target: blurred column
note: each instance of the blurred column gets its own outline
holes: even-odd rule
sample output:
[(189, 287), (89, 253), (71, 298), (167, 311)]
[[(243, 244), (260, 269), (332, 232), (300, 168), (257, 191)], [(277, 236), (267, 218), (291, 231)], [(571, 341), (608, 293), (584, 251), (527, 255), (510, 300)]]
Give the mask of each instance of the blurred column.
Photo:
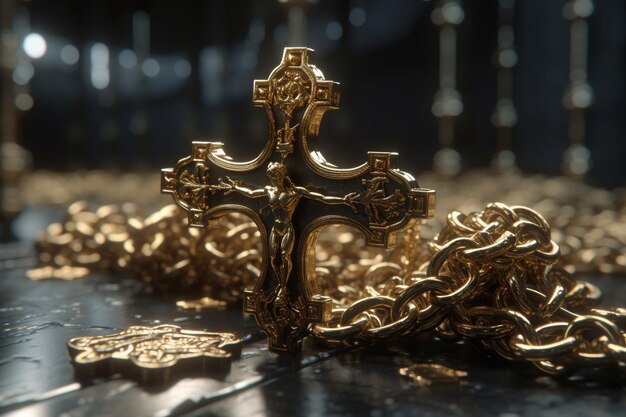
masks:
[(490, 120), (496, 129), (497, 145), (497, 151), (493, 159), (493, 166), (500, 172), (513, 171), (517, 169), (516, 159), (513, 149), (513, 134), (514, 128), (518, 121), (517, 111), (513, 101), (513, 69), (517, 62), (518, 58), (514, 45), (515, 36), (513, 22), (515, 0), (498, 0), (498, 23), (497, 48), (494, 59), (494, 64), (497, 70), (497, 99), (496, 108)]
[(571, 0), (563, 7), (563, 14), (565, 18), (571, 21), (570, 32), (570, 82), (566, 88), (562, 103), (569, 113), (569, 125), (568, 134), (570, 143), (564, 154), (562, 168), (565, 174), (577, 178), (583, 178), (591, 168), (591, 159), (589, 149), (584, 145), (585, 135), (585, 111), (593, 103), (593, 91), (587, 80), (588, 30), (587, 18), (593, 13), (594, 7), (592, 0)]
[(10, 223), (19, 213), (23, 207), (20, 196), (20, 182), (30, 165), (30, 155), (18, 142), (16, 99), (13, 76), (17, 67), (18, 53), (20, 46), (20, 40), (12, 30), (14, 6), (14, 0), (2, 0), (0, 4), (0, 223), (0, 240), (7, 240), (12, 238)]
[(138, 62), (135, 67), (137, 86), (138, 84), (137, 96), (137, 100), (134, 107), (134, 113), (131, 118), (131, 124), (130, 128), (131, 132), (136, 138), (136, 142), (137, 158), (135, 162), (135, 167), (141, 169), (147, 167), (151, 148), (149, 139), (150, 131), (150, 118), (147, 107), (148, 94), (147, 73), (154, 72), (158, 73), (158, 62), (154, 59), (150, 57), (150, 18), (147, 12), (138, 9), (133, 15), (132, 23), (133, 43), (133, 49)]
[(453, 176), (459, 174), (461, 167), (461, 158), (458, 152), (454, 148), (454, 128), (455, 120), (463, 112), (463, 105), (460, 94), (456, 88), (456, 57), (457, 53), (456, 32), (456, 26), (464, 20), (464, 12), (458, 0), (441, 0), (431, 15), (432, 22), (439, 27), (440, 46), (439, 51), (439, 89), (435, 95), (431, 113), (438, 119), (438, 136), (439, 148), (434, 157), (434, 168), (436, 172), (448, 176)]
[(289, 46), (296, 47), (301, 47), (306, 45), (306, 15), (302, 4), (297, 1), (293, 0), (288, 2), (289, 4), (288, 16)]

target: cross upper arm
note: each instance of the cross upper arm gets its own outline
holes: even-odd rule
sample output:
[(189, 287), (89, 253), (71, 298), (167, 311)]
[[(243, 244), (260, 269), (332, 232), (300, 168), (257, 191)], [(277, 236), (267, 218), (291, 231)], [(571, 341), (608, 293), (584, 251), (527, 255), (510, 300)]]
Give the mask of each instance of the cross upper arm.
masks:
[(300, 186), (295, 186), (296, 190), (302, 195), (306, 197), (318, 200), (325, 198), (323, 197), (325, 196), (319, 193), (310, 191), (304, 187)]

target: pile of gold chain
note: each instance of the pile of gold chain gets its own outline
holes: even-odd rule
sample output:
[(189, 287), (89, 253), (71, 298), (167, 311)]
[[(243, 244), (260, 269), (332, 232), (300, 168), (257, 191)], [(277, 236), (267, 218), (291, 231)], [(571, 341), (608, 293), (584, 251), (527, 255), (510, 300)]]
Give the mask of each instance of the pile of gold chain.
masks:
[(366, 276), (376, 276), (376, 280), (367, 287), (370, 296), (354, 300), (345, 307), (335, 308), (331, 325), (316, 325), (312, 333), (321, 340), (339, 343), (362, 340), (375, 341), (434, 330), (437, 335), (446, 339), (467, 338), (477, 340), (504, 358), (528, 360), (543, 371), (552, 374), (568, 372), (580, 367), (616, 366), (622, 369), (626, 366), (626, 309), (605, 310), (596, 308), (601, 292), (590, 283), (576, 280), (565, 270), (555, 265), (559, 259), (559, 247), (550, 237), (550, 227), (543, 217), (527, 207), (491, 203), (484, 210), (465, 215), (457, 211), (450, 213), (445, 228), (431, 241), (432, 258), (415, 271), (404, 275), (395, 263), (373, 265)]
[(59, 278), (69, 280), (83, 277), (91, 271), (113, 271), (136, 277), (157, 291), (181, 294), (206, 294), (217, 299), (232, 302), (239, 300), (244, 288), (253, 285), (259, 275), (260, 258), (258, 229), (254, 223), (238, 215), (228, 215), (212, 222), (204, 229), (188, 228), (185, 214), (176, 205), (168, 205), (146, 217), (141, 215), (136, 205), (128, 203), (120, 205), (105, 205), (92, 212), (85, 201), (78, 201), (69, 206), (66, 218), (60, 223), (53, 223), (39, 237), (36, 244), (39, 252), (40, 267), (28, 271), (28, 276), (32, 279)]
[(428, 238), (432, 238), (446, 222), (446, 214), (454, 210), (465, 212), (479, 211), (496, 196), (498, 200), (511, 205), (522, 205), (530, 207), (539, 212), (546, 218), (552, 227), (552, 238), (561, 248), (561, 264), (569, 273), (604, 274), (619, 274), (626, 277), (626, 188), (617, 188), (611, 191), (601, 188), (567, 177), (551, 177), (543, 175), (532, 175), (510, 172), (497, 175), (487, 169), (470, 171), (452, 179), (443, 179), (430, 174), (420, 178), (420, 183), (437, 185), (437, 211), (434, 222), (427, 223)]
[[(319, 237), (316, 250), (316, 273), (322, 292), (335, 300), (331, 322), (314, 326), (312, 332), (317, 339), (331, 344), (375, 341), (433, 331), (442, 339), (476, 339), (486, 348), (508, 359), (529, 360), (543, 371), (554, 374), (584, 367), (614, 366), (622, 370), (626, 367), (626, 309), (604, 310), (595, 307), (601, 294), (594, 285), (573, 279), (570, 271), (624, 272), (624, 232), (619, 220), (625, 211), (622, 203), (616, 210), (616, 198), (591, 187), (593, 204), (583, 205), (583, 210), (592, 210), (587, 220), (572, 215), (568, 207), (578, 202), (571, 197), (584, 189), (552, 188), (565, 196), (549, 195), (550, 183), (535, 181), (544, 184), (542, 198), (537, 197), (536, 205), (548, 211), (550, 219), (559, 225), (558, 235), (569, 257), (562, 257), (546, 220), (536, 212), (523, 206), (508, 206), (498, 203), (490, 204), (484, 210), (465, 215), (453, 210), (437, 235), (429, 241), (423, 237), (434, 234), (432, 225), (411, 229), (402, 235), (397, 246), (388, 250), (366, 247), (362, 236), (353, 229), (341, 226), (329, 227)], [(92, 271), (109, 270), (137, 277), (158, 291), (207, 295), (220, 300), (237, 301), (244, 288), (253, 286), (259, 275), (261, 241), (254, 222), (242, 215), (231, 214), (211, 222), (206, 229), (187, 228), (184, 212), (171, 204), (144, 218), (134, 204), (105, 205), (92, 212), (84, 201), (70, 205), (65, 221), (50, 225), (37, 241), (42, 267), (28, 272), (33, 279), (50, 277), (70, 279), (81, 277)], [(571, 256), (595, 233), (597, 247), (582, 247), (589, 259)], [(592, 226), (581, 235), (570, 237), (563, 232), (588, 223)], [(459, 202), (452, 196), (440, 199), (440, 207)], [(612, 244), (610, 252), (602, 251), (602, 242)], [(470, 206), (477, 201), (464, 201), (464, 206)], [(589, 187), (571, 182), (572, 187)], [(604, 228), (611, 220), (617, 223)]]
[[(420, 238), (416, 228), (405, 232), (397, 246), (390, 250), (365, 247), (362, 237), (352, 229), (337, 226), (329, 228), (318, 239), (316, 273), (323, 293), (334, 298), (333, 318), (330, 322), (313, 326), (312, 335), (329, 344), (377, 341), (431, 331), (446, 339), (475, 339), (504, 358), (529, 360), (543, 371), (555, 374), (583, 367), (616, 366), (622, 369), (626, 366), (626, 309), (604, 310), (595, 308), (601, 292), (591, 284), (576, 280), (564, 269), (558, 266), (559, 247), (551, 238), (550, 227), (543, 217), (529, 208), (492, 203), (485, 210), (465, 215), (457, 211), (449, 214), (445, 226), (430, 243)], [(133, 204), (103, 206), (94, 212), (87, 210), (87, 203), (79, 202), (71, 205), (65, 222), (51, 225), (38, 242), (43, 268), (31, 271), (31, 277), (46, 275), (45, 268), (66, 270), (70, 276), (80, 267), (86, 271), (107, 269), (131, 274), (161, 291), (201, 294), (227, 301), (239, 300), (243, 288), (252, 286), (259, 275), (261, 239), (254, 223), (242, 215), (232, 214), (216, 220), (205, 229), (187, 228), (183, 212), (171, 204), (144, 219)]]

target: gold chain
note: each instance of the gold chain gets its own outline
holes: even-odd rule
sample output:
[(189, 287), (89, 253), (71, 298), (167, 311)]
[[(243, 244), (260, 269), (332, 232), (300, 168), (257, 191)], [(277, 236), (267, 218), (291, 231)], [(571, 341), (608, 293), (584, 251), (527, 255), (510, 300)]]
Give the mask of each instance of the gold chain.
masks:
[(331, 325), (315, 325), (313, 335), (325, 341), (335, 343), (360, 340), (373, 341), (434, 330), (437, 335), (445, 339), (467, 338), (477, 340), (504, 358), (528, 360), (544, 372), (557, 374), (581, 367), (615, 365), (623, 369), (626, 358), (626, 309), (603, 310), (595, 308), (600, 298), (600, 291), (590, 283), (573, 279), (569, 273), (555, 265), (559, 259), (559, 248), (550, 237), (550, 227), (541, 215), (526, 207), (492, 203), (483, 211), (465, 215), (457, 211), (450, 213), (445, 227), (430, 244), (434, 256), (417, 270), (403, 276), (390, 272), (394, 267), (383, 264), (375, 265), (371, 269), (388, 268), (389, 280), (382, 279), (382, 291), (370, 287), (371, 296), (355, 300), (346, 307), (335, 309)]
[[(626, 275), (626, 220), (626, 187), (608, 191), (565, 177), (548, 177), (540, 175), (525, 175), (513, 172), (497, 175), (487, 170), (474, 170), (452, 179), (426, 173), (420, 177), (420, 183), (437, 185), (437, 211), (434, 219), (423, 225), (420, 231), (421, 236), (430, 239), (441, 230), (446, 221), (445, 214), (456, 209), (465, 212), (479, 210), (495, 196), (507, 203), (532, 207), (542, 213), (552, 226), (552, 239), (558, 243), (561, 249), (561, 264), (569, 273), (608, 274)], [(163, 203), (163, 196), (155, 193), (159, 179), (156, 175), (134, 173), (120, 174), (98, 171), (89, 171), (74, 173), (56, 173), (45, 171), (38, 171), (29, 175), (21, 188), (21, 198), (27, 206), (38, 206), (54, 204), (65, 204), (69, 201), (84, 200), (110, 202), (140, 202), (147, 207), (160, 207)], [(118, 210), (122, 206), (132, 208), (130, 215), (139, 216), (137, 208), (127, 204), (118, 204)], [(119, 184), (115, 188), (109, 184)], [(63, 276), (72, 276), (66, 272)]]
[[(583, 367), (614, 366), (624, 369), (626, 361), (626, 309), (605, 310), (596, 308), (601, 292), (590, 283), (576, 280), (564, 269), (556, 264), (560, 257), (558, 245), (552, 240), (550, 227), (542, 216), (527, 207), (491, 203), (485, 210), (465, 215), (457, 211), (451, 212), (442, 231), (429, 243), (419, 238), (417, 228), (405, 232), (398, 245), (390, 250), (366, 247), (362, 237), (352, 229), (342, 226), (330, 227), (318, 238), (316, 273), (323, 293), (334, 299), (333, 317), (330, 322), (313, 326), (312, 335), (328, 344), (372, 342), (431, 331), (443, 339), (473, 339), (505, 358), (528, 360), (544, 372), (556, 374)], [(221, 300), (234, 301), (240, 298), (243, 288), (252, 286), (259, 275), (261, 241), (256, 225), (242, 214), (231, 214), (214, 221), (205, 229), (187, 228), (183, 212), (171, 204), (144, 219), (132, 204), (103, 206), (94, 212), (88, 211), (86, 202), (78, 202), (70, 206), (65, 223), (51, 225), (38, 241), (42, 268), (29, 271), (31, 278), (63, 275), (67, 279), (82, 276), (89, 270), (109, 270), (130, 273), (160, 291), (202, 293)]]
[(68, 280), (84, 277), (89, 271), (108, 270), (133, 276), (149, 285), (156, 291), (183, 294), (206, 294), (224, 301), (231, 302), (239, 300), (245, 287), (253, 285), (259, 275), (260, 255), (260, 240), (256, 225), (242, 216), (232, 214), (211, 222), (206, 229), (188, 228), (185, 214), (174, 205), (168, 205), (146, 217), (141, 216), (136, 205), (130, 204), (101, 206), (95, 211), (89, 211), (87, 203), (79, 201), (69, 206), (67, 217), (63, 222), (51, 224), (36, 242), (41, 267), (30, 270), (28, 274), (31, 279), (60, 278)]

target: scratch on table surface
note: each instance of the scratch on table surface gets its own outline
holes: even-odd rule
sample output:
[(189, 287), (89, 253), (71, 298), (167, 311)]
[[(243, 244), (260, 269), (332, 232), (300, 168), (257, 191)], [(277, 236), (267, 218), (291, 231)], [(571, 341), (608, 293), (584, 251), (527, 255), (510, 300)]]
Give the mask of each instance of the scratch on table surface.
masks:
[(91, 325), (87, 326), (82, 324), (69, 323), (65, 323), (64, 322), (63, 327), (74, 328), (78, 329), (81, 331), (110, 331), (112, 330), (117, 331), (121, 330), (121, 329), (117, 327), (113, 327), (97, 325)]
[(2, 366), (14, 361), (20, 361), (25, 362), (36, 363), (38, 367), (41, 365), (41, 359), (29, 356), (21, 355), (12, 355), (11, 357), (1, 360), (0, 361), (0, 366)]
[(32, 339), (28, 338), (24, 338), (24, 339), (15, 340), (11, 342), (3, 344), (0, 345), (0, 349), (14, 345), (17, 345), (22, 343), (26, 343), (30, 341)]
[[(45, 316), (46, 312), (32, 312), (34, 313), (24, 314), (16, 314), (8, 317), (13, 317), (15, 318), (14, 322), (23, 322), (31, 319), (40, 317)], [(21, 311), (21, 310), (24, 306), (23, 304), (19, 304), (17, 305), (12, 307), (13, 311)], [(37, 304), (35, 303), (37, 302), (33, 301), (29, 303), (32, 304)]]
[(37, 332), (45, 329), (51, 327), (63, 327), (63, 324), (59, 322), (47, 322), (42, 324), (34, 325), (30, 325), (18, 326), (11, 328), (7, 328), (3, 330), (2, 336), (11, 337), (20, 337), (32, 335)]
[(268, 379), (262, 375), (255, 375), (245, 379), (235, 382), (224, 387), (210, 392), (202, 391), (200, 388), (193, 380), (187, 380), (183, 381), (175, 388), (180, 390), (180, 392), (184, 392), (187, 398), (182, 402), (175, 404), (168, 404), (168, 406), (160, 409), (151, 414), (151, 417), (160, 417), (179, 414), (179, 413), (189, 411), (200, 406), (204, 405), (209, 401), (214, 401), (243, 391), (260, 384)]
[[(16, 393), (16, 394), (4, 397), (0, 397), (0, 407), (8, 407), (20, 404), (35, 403), (47, 400), (76, 391), (80, 390), (82, 384), (76, 383), (69, 384), (40, 393), (34, 394), (28, 394)], [(6, 400), (10, 398), (7, 402)]]
[(6, 307), (4, 307), (0, 308), (0, 312), (8, 312), (17, 311), (21, 311), (23, 310), (23, 306), (19, 305), (18, 306)]
[(133, 387), (137, 386), (137, 382), (128, 382), (121, 385), (119, 386), (114, 389), (112, 389), (107, 393), (105, 397), (106, 399), (110, 399), (119, 395), (125, 392)]

